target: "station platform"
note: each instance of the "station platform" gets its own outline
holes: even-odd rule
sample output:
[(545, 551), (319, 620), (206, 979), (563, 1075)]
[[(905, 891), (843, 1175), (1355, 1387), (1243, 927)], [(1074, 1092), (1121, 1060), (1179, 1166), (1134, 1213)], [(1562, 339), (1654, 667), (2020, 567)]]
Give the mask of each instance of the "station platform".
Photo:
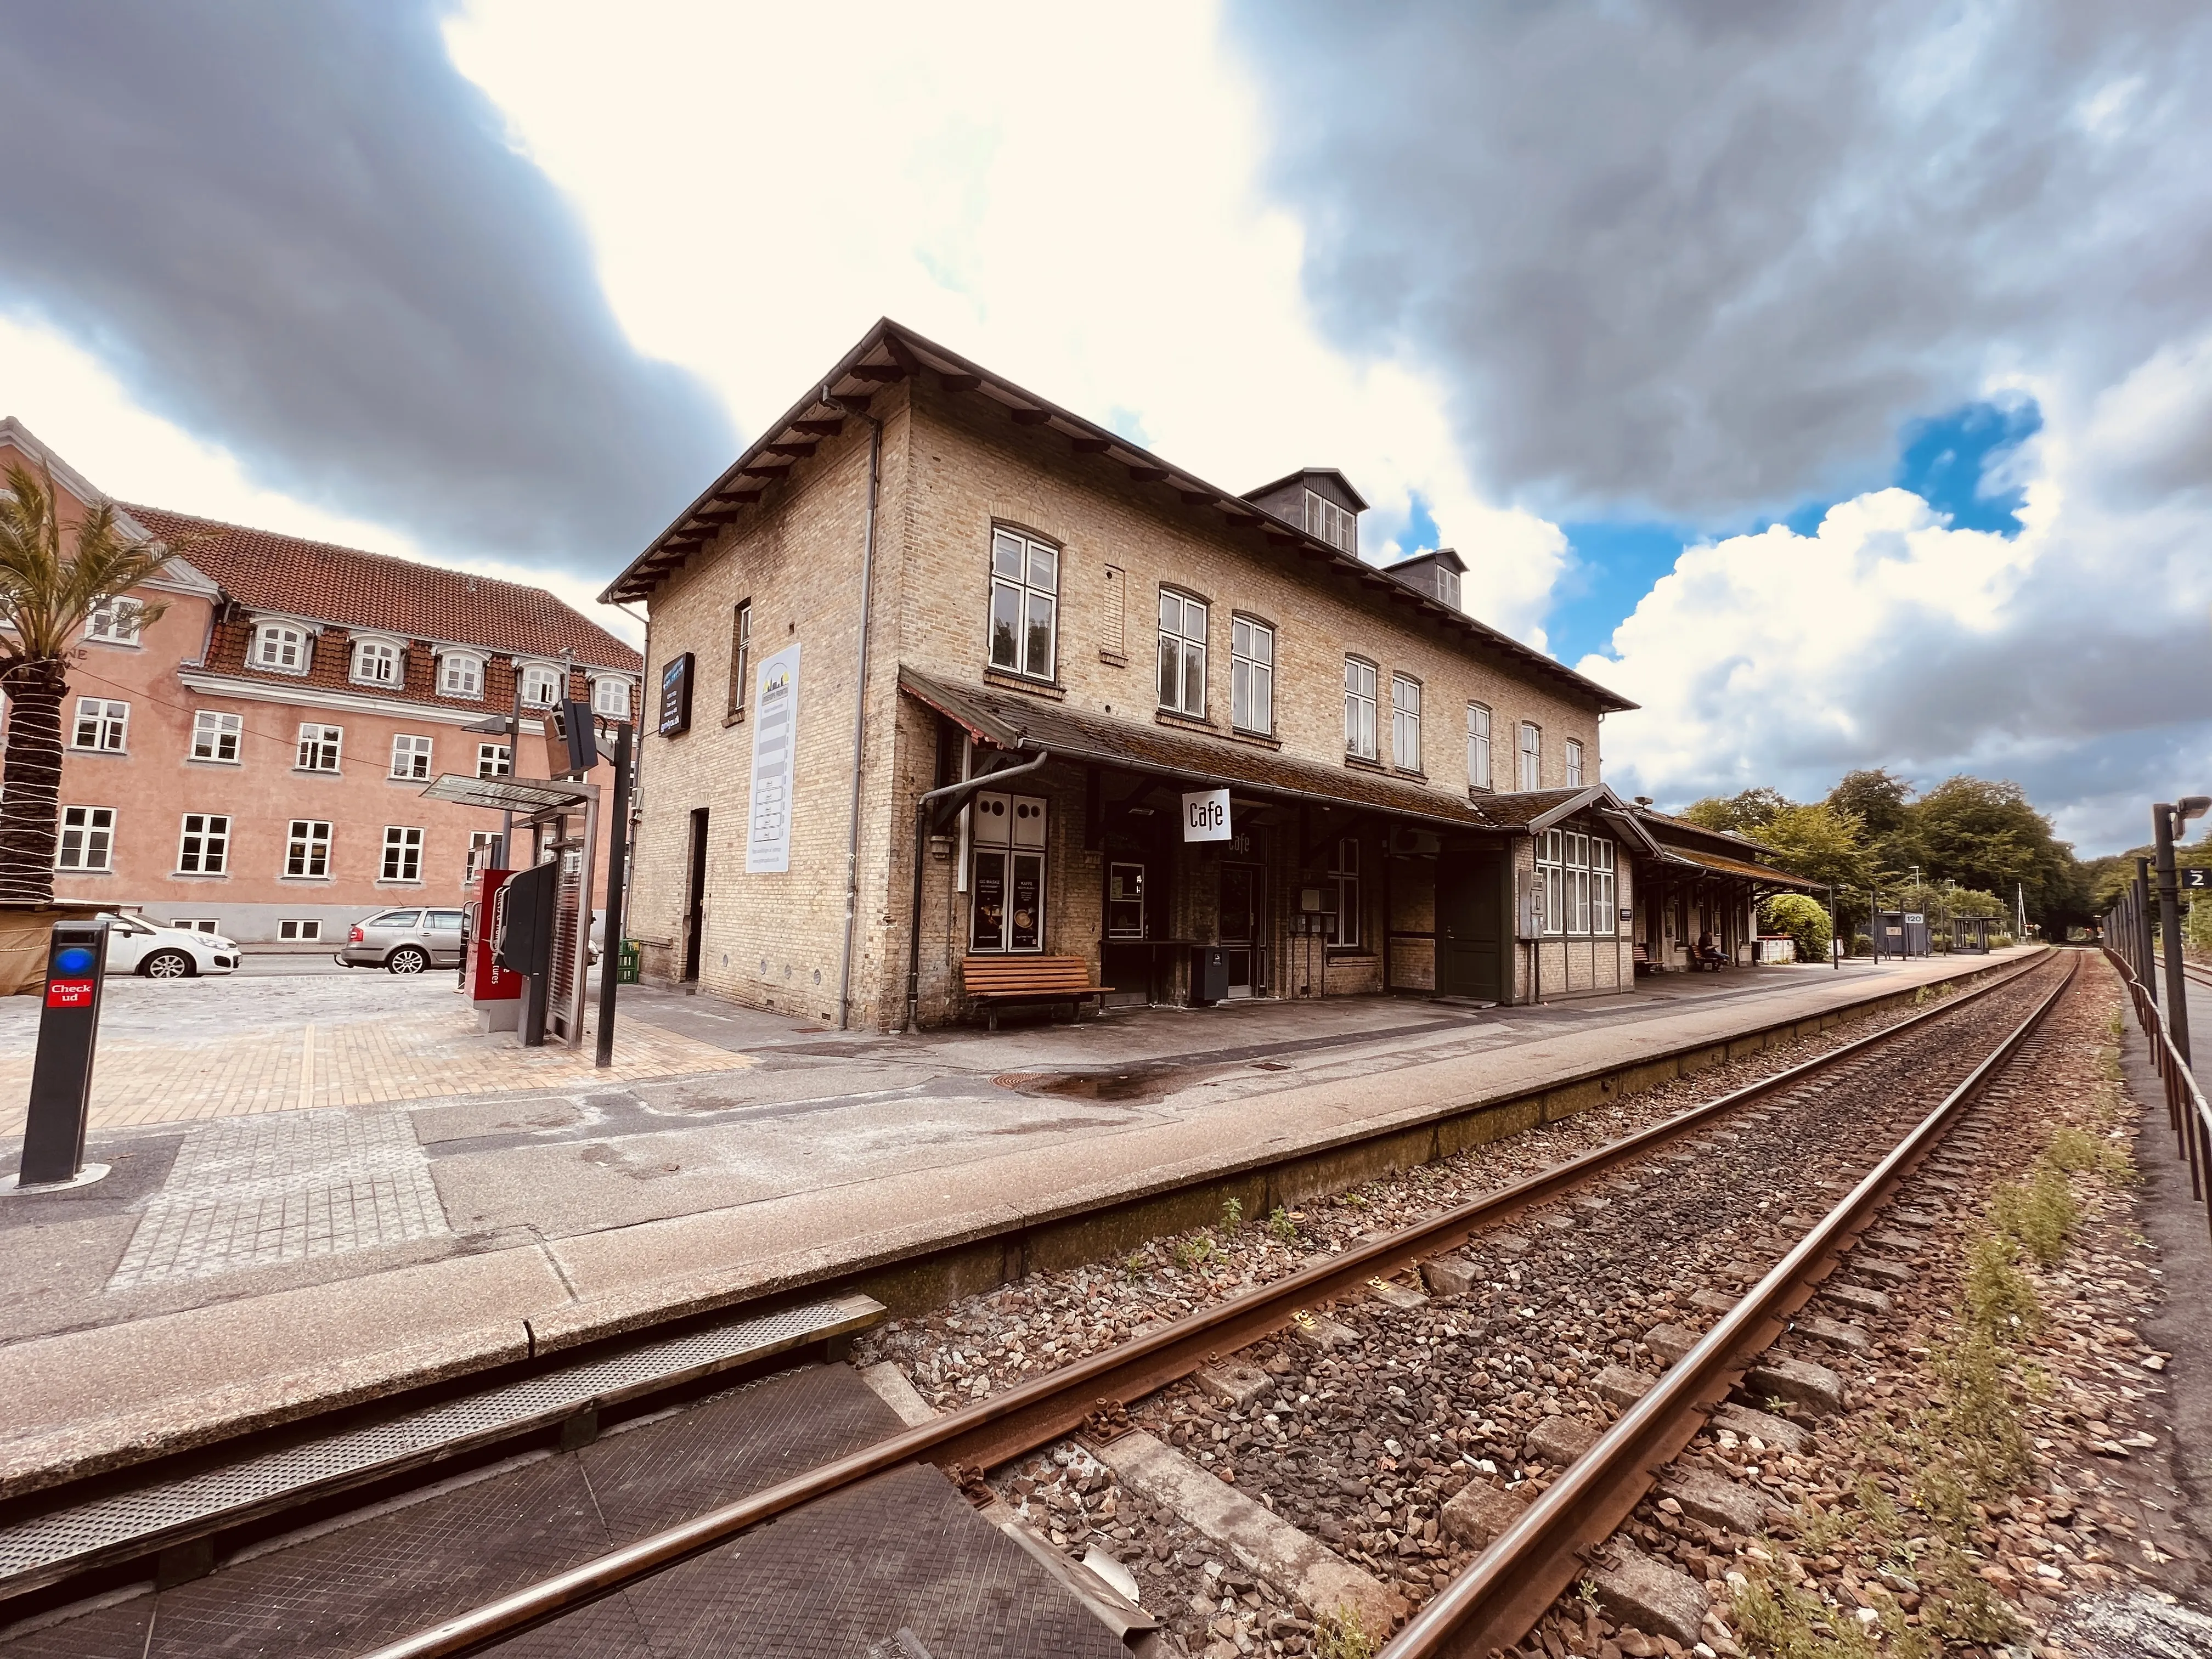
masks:
[(1485, 1009), (1400, 997), (1114, 1012), (1102, 1018), (894, 1036), (844, 1034), (663, 989), (624, 988), (621, 1018), (651, 1060), (608, 1076), (514, 1068), (484, 1088), (480, 1073), (385, 1079), (372, 1098), (94, 1130), (89, 1156), (114, 1167), (106, 1182), (73, 1192), (0, 1201), (0, 1389), (12, 1407), (0, 1439), (0, 1496), (662, 1322), (970, 1251), (996, 1273), (1001, 1243), (1042, 1226), (1300, 1157), (1315, 1158), (1612, 1070), (1757, 1044), (1765, 1034), (2018, 962), (2019, 949), (1989, 957), (1750, 969), (1649, 981), (1633, 993), (1531, 1008)]

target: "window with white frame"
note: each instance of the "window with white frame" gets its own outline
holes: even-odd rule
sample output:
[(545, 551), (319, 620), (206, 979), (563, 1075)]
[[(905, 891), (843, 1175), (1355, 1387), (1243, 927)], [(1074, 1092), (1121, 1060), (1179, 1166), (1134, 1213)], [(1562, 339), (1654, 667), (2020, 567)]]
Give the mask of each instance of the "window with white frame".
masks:
[(286, 673), (305, 674), (309, 667), (308, 633), (298, 624), (266, 619), (255, 626), (250, 655), (252, 666)]
[(82, 697), (77, 700), (71, 745), (72, 749), (121, 752), (125, 750), (130, 704), (126, 702)]
[(992, 584), (988, 660), (992, 667), (1036, 679), (1051, 681), (1056, 672), (1057, 580), (1060, 551), (1050, 544), (1004, 528), (995, 528), (992, 537)]
[(1374, 665), (1357, 657), (1346, 657), (1345, 666), (1346, 748), (1347, 755), (1368, 760), (1377, 758), (1377, 670)]
[(143, 622), (144, 604), (137, 599), (118, 596), (101, 600), (88, 617), (84, 636), (88, 640), (118, 645), (137, 645)]
[(1393, 723), (1393, 764), (1399, 770), (1417, 773), (1422, 771), (1420, 719), (1422, 688), (1418, 681), (1403, 675), (1395, 675), (1392, 682)]
[(1469, 786), (1474, 789), (1488, 790), (1492, 788), (1492, 710), (1484, 704), (1470, 702), (1467, 710), (1467, 761)]
[(504, 776), (510, 775), (512, 750), (508, 744), (484, 743), (478, 745), (477, 775), (481, 778)]
[(1445, 603), (1455, 609), (1461, 608), (1462, 589), (1461, 573), (1440, 563), (1437, 568), (1438, 597)]
[(321, 921), (318, 918), (279, 919), (279, 941), (314, 941), (321, 939)]
[(484, 663), (481, 657), (468, 653), (453, 651), (442, 653), (439, 659), (438, 688), (441, 694), (447, 696), (467, 699), (480, 699), (483, 694)]
[(1542, 931), (1547, 934), (1586, 937), (1618, 933), (1614, 846), (1610, 839), (1570, 830), (1548, 830), (1535, 838), (1538, 889), (1543, 904)]
[(1164, 588), (1159, 592), (1159, 640), (1158, 654), (1159, 708), (1201, 719), (1206, 709), (1206, 643), (1208, 606), (1203, 602)]
[(351, 676), (355, 683), (381, 686), (397, 686), (402, 680), (399, 647), (389, 641), (374, 639), (360, 639), (354, 642)]
[(617, 719), (627, 719), (630, 713), (630, 684), (625, 678), (603, 677), (593, 682), (592, 703), (594, 713), (602, 716)]
[(1583, 745), (1579, 740), (1569, 739), (1565, 744), (1566, 787), (1577, 789), (1584, 785), (1583, 761)]
[(291, 820), (289, 826), (284, 873), (287, 878), (301, 879), (328, 879), (333, 827), (329, 821)]
[(1533, 723), (1523, 722), (1520, 729), (1519, 769), (1518, 788), (1522, 791), (1533, 791), (1541, 788), (1541, 750), (1540, 728)]
[(522, 702), (527, 707), (548, 708), (560, 698), (564, 688), (562, 682), (563, 677), (559, 670), (541, 664), (531, 664), (522, 667), (520, 678)]
[(1309, 489), (1304, 494), (1304, 526), (1308, 532), (1348, 553), (1358, 553), (1357, 514)]
[(385, 829), (381, 880), (413, 883), (420, 881), (424, 830), (418, 827), (390, 826)]
[(751, 605), (749, 600), (738, 603), (732, 611), (727, 713), (733, 716), (741, 714), (746, 707), (750, 688), (751, 655)]
[(106, 872), (112, 870), (113, 838), (116, 817), (115, 808), (91, 806), (64, 806), (61, 814), (56, 861), (58, 870), (82, 872)]
[(491, 851), (500, 841), (497, 832), (483, 830), (471, 831), (468, 857), (464, 873), (464, 880), (472, 878), (480, 866), (487, 869), (494, 867), (489, 861)]
[(1231, 641), (1231, 720), (1235, 728), (1272, 735), (1272, 687), (1275, 633), (1272, 628), (1248, 618), (1233, 617)]
[(210, 710), (199, 710), (195, 713), (191, 756), (195, 760), (238, 764), (240, 758), (243, 718), (238, 714)]
[(174, 918), (166, 924), (171, 927), (211, 936), (219, 934), (221, 930), (218, 918)]
[(1327, 937), (1328, 945), (1342, 949), (1356, 949), (1362, 944), (1359, 862), (1359, 843), (1356, 838), (1344, 837), (1336, 842), (1334, 856), (1328, 878), (1334, 890), (1338, 905)]
[(399, 734), (393, 738), (390, 776), (395, 780), (427, 780), (432, 776), (431, 768), (434, 741), (429, 736)]
[(228, 847), (231, 829), (231, 816), (189, 812), (182, 817), (178, 866), (179, 874), (218, 875), (227, 872)]
[(343, 730), (341, 726), (306, 722), (300, 726), (295, 768), (303, 771), (333, 773), (339, 771)]

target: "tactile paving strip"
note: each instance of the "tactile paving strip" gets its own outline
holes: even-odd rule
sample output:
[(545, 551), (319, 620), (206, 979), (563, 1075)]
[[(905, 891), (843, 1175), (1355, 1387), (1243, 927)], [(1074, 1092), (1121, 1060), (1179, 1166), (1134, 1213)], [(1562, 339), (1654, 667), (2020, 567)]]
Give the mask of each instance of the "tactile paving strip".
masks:
[(380, 1472), (560, 1420), (588, 1405), (619, 1401), (690, 1376), (711, 1372), (866, 1325), (882, 1310), (867, 1298), (848, 1297), (819, 1302), (657, 1342), (179, 1479), (100, 1499), (0, 1529), (0, 1591), (15, 1593), (173, 1538), (204, 1532), (270, 1501), (356, 1482)]

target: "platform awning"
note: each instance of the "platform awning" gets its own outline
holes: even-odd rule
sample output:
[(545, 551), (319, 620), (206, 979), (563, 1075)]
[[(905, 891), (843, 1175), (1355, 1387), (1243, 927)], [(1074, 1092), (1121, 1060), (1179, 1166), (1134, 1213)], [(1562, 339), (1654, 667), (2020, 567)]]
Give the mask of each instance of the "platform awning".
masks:
[(580, 806), (590, 799), (593, 792), (568, 782), (501, 776), (483, 776), (454, 774), (442, 775), (421, 791), (422, 797), (491, 811), (529, 814)]
[(1762, 885), (1811, 894), (1826, 892), (1826, 884), (1801, 878), (1777, 868), (1747, 860), (1669, 845), (1663, 849), (1662, 861), (1708, 875), (1717, 875), (1750, 881)]

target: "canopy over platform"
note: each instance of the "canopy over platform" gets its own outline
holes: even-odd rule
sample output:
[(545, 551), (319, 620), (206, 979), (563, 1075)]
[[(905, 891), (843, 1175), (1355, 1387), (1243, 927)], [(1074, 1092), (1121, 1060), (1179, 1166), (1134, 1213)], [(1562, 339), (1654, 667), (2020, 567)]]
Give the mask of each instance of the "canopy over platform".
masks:
[(593, 790), (570, 783), (553, 781), (453, 774), (442, 775), (421, 791), (422, 797), (486, 810), (526, 815), (580, 807), (592, 797)]

